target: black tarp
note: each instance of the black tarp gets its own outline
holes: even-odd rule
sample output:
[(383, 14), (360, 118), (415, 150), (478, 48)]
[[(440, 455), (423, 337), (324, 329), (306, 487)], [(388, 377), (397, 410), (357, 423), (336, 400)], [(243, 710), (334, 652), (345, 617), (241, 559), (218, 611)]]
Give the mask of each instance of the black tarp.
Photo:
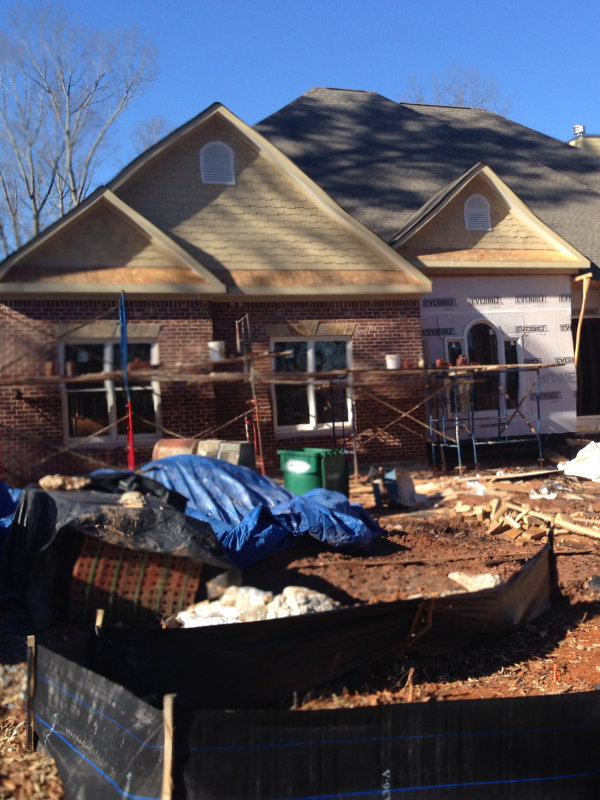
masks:
[(61, 606), (68, 595), (73, 567), (82, 547), (83, 537), (89, 537), (132, 550), (191, 559), (224, 571), (237, 572), (208, 523), (189, 517), (156, 497), (150, 489), (141, 507), (124, 506), (120, 502), (120, 494), (103, 491), (45, 491), (36, 486), (30, 486), (23, 491), (11, 525), (5, 535), (0, 568), (0, 582), (6, 590), (25, 597), (36, 624), (40, 628), (65, 615)]
[(175, 508), (179, 511), (184, 512), (189, 498), (174, 490), (167, 488), (163, 484), (148, 477), (135, 472), (115, 472), (108, 470), (100, 470), (86, 477), (90, 484), (85, 488), (89, 491), (96, 491), (120, 494), (125, 492), (136, 491), (147, 497), (153, 497)]
[[(472, 800), (484, 797), (499, 800), (596, 800), (600, 792), (600, 766), (597, 755), (600, 727), (600, 692), (535, 697), (420, 703), (367, 708), (314, 711), (259, 710), (255, 711), (194, 710), (177, 704), (174, 723), (174, 800), (324, 800), (328, 798), (391, 798), (399, 796), (421, 800)], [(38, 647), (34, 709), (36, 732), (45, 750), (56, 760), (69, 800), (108, 800), (114, 798), (158, 800), (161, 795), (163, 742), (160, 712), (120, 686), (43, 647)]]
[(165, 502), (151, 496), (145, 497), (145, 504), (140, 507), (121, 505), (121, 494), (96, 491), (45, 491), (36, 487), (27, 487), (21, 496), (6, 543), (7, 550), (19, 557), (25, 554), (25, 561), (48, 548), (62, 529), (69, 528), (89, 536), (133, 549), (193, 558), (218, 566), (232, 566), (208, 523), (187, 516)]
[(95, 669), (142, 696), (176, 693), (181, 701), (201, 708), (246, 708), (263, 706), (325, 683), (349, 671), (367, 664), (398, 647), (407, 646), (433, 653), (447, 652), (451, 649), (507, 634), (549, 609), (558, 592), (553, 549), (549, 542), (507, 582), (495, 588), (469, 593), (458, 593), (435, 599), (418, 599), (351, 607), (313, 615), (191, 629), (148, 630), (104, 627), (97, 632)]

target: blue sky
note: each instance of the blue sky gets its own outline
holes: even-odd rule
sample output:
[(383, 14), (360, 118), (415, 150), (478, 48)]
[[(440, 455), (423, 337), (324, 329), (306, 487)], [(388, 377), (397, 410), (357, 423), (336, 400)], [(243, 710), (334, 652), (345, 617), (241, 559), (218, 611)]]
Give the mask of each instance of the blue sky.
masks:
[[(570, 139), (573, 124), (584, 124), (589, 133), (600, 133), (598, 94), (600, 90), (598, 49), (600, 15), (591, 3), (575, 2), (569, 5), (562, 0), (506, 0), (502, 3), (432, 0), (422, 3), (403, 0), (76, 0), (63, 0), (62, 8), (91, 27), (109, 30), (137, 24), (141, 33), (154, 41), (158, 51), (158, 77), (123, 120), (123, 146), (119, 158), (122, 164), (133, 156), (126, 132), (148, 117), (163, 116), (175, 128), (218, 100), (251, 125), (315, 86), (374, 90), (394, 100), (405, 99), (410, 74), (426, 80), (457, 62), (495, 80), (504, 98), (512, 101), (508, 117), (562, 140)], [(10, 1), (0, 0), (0, 22)]]

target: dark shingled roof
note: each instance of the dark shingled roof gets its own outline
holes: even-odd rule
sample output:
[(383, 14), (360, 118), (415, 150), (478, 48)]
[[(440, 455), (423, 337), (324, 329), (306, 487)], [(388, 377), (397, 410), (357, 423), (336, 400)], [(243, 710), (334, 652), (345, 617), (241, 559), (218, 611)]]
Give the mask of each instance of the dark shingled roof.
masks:
[(352, 215), (388, 242), (431, 197), (479, 162), (487, 163), (539, 218), (592, 261), (600, 265), (600, 158), (483, 109), (397, 103), (373, 92), (317, 88), (306, 93), (256, 125), (256, 129), (278, 147)]

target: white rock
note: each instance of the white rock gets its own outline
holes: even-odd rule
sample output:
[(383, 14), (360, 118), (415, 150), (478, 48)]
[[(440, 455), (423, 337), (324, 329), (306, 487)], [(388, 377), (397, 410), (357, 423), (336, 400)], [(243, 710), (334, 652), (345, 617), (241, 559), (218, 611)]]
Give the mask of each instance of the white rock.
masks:
[(273, 598), (273, 592), (261, 590), (255, 587), (247, 586), (237, 586), (233, 585), (226, 588), (220, 599), (220, 603), (225, 606), (232, 606), (240, 610), (248, 610), (257, 606), (267, 605)]
[(448, 578), (458, 583), (469, 591), (478, 591), (484, 589), (493, 588), (502, 584), (502, 579), (497, 575), (490, 573), (486, 573), (474, 575), (470, 575), (457, 571), (448, 574)]
[(280, 595), (275, 596), (272, 602), (267, 606), (267, 619), (316, 613), (327, 611), (337, 608), (340, 604), (322, 593), (303, 587), (287, 586)]

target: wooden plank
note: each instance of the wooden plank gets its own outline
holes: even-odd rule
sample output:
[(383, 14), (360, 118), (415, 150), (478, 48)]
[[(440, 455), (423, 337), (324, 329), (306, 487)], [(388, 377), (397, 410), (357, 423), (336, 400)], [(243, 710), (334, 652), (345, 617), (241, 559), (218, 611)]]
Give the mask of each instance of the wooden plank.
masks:
[(507, 531), (511, 526), (502, 519), (499, 520), (492, 523), (485, 532), (488, 535), (496, 535)]
[(493, 483), (501, 481), (506, 481), (525, 480), (540, 477), (545, 477), (557, 474), (564, 475), (564, 472), (555, 468), (550, 468), (523, 472), (509, 473), (501, 475), (495, 475), (488, 479), (488, 482)]
[(571, 518), (566, 515), (562, 515), (558, 513), (555, 518), (555, 524), (568, 531), (593, 538), (600, 539), (600, 530), (591, 528), (577, 524)]
[(174, 716), (173, 711), (175, 694), (168, 694), (163, 697), (163, 715), (164, 737), (163, 760), (163, 774), (161, 796), (161, 800), (172, 800), (173, 794), (173, 764), (174, 742)]
[(523, 537), (527, 540), (532, 540), (536, 541), (542, 538), (548, 534), (548, 529), (544, 527), (540, 526), (533, 526), (526, 529), (523, 533)]

